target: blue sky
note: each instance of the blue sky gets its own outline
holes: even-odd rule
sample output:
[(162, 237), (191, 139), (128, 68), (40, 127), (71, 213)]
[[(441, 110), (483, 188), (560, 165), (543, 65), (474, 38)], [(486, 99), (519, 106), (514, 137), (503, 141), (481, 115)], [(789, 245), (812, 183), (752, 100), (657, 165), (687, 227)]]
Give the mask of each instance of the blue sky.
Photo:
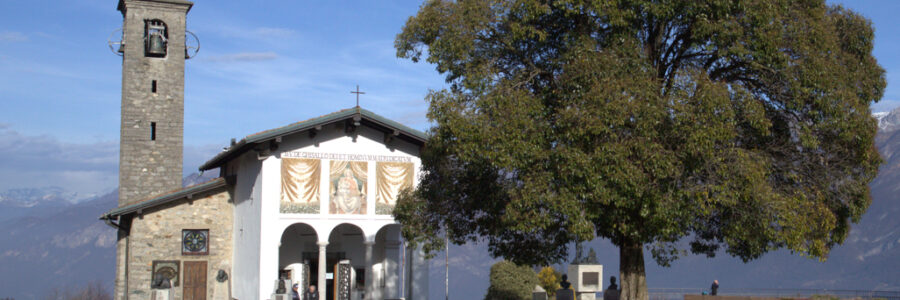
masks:
[[(228, 140), (352, 106), (356, 100), (349, 91), (361, 85), (361, 106), (423, 131), (427, 126), (424, 97), (430, 89), (445, 88), (444, 80), (431, 65), (396, 58), (393, 41), (406, 19), (417, 11), (421, 1), (247, 1), (197, 1), (188, 15), (187, 28), (199, 36), (201, 44), (200, 54), (186, 63), (185, 108), (185, 170), (187, 174), (227, 144)], [(0, 87), (0, 189), (59, 186), (85, 196), (108, 191), (117, 185), (121, 58), (108, 51), (106, 42), (112, 32), (123, 25), (115, 0), (42, 1), (0, 0)], [(843, 4), (871, 19), (876, 29), (875, 56), (888, 73), (888, 87), (883, 101), (872, 106), (873, 111), (886, 111), (900, 105), (900, 30), (900, 1), (848, 1)]]

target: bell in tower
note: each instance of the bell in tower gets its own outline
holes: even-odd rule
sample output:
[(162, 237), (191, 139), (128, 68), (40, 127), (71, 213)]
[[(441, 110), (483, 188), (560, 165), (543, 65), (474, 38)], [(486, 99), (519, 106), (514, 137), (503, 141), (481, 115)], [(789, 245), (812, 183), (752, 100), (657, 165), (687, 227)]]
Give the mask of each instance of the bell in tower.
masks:
[(168, 40), (167, 35), (167, 29), (165, 23), (159, 20), (150, 20), (146, 21), (145, 40), (145, 55), (152, 57), (165, 57), (167, 52), (167, 44)]

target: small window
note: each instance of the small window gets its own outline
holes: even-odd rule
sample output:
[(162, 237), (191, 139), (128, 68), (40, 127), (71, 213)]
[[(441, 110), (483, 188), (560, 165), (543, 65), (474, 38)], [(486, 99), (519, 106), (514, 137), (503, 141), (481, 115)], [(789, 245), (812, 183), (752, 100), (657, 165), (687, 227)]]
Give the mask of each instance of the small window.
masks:
[(156, 139), (156, 122), (151, 122), (150, 126), (151, 128), (151, 141), (155, 141)]
[(157, 94), (157, 82), (156, 80), (152, 80), (151, 87), (151, 92), (155, 94), (156, 92)]

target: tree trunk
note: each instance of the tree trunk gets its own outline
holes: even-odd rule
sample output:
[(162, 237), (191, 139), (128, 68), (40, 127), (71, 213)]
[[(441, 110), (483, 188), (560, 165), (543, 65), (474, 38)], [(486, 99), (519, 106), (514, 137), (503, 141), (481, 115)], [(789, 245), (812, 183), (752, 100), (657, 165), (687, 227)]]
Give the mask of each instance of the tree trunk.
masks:
[(621, 287), (620, 300), (647, 300), (649, 297), (646, 282), (642, 243), (626, 242), (620, 246), (620, 275)]

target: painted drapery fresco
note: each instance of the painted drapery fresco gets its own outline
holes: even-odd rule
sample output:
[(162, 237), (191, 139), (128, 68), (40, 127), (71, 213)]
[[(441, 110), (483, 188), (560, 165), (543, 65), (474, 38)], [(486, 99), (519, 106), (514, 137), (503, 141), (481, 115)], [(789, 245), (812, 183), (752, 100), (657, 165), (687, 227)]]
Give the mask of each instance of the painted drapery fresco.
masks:
[(399, 193), (404, 189), (412, 187), (413, 183), (414, 166), (413, 163), (383, 162), (376, 162), (377, 183), (376, 204), (375, 206), (376, 214), (391, 214), (396, 203)]
[(282, 194), (281, 207), (280, 211), (283, 213), (299, 213), (314, 214), (320, 212), (320, 196), (321, 161), (317, 159), (287, 158), (283, 158), (281, 164)]
[(366, 214), (367, 171), (367, 162), (363, 161), (331, 161), (329, 178), (331, 199), (329, 209), (329, 214)]

